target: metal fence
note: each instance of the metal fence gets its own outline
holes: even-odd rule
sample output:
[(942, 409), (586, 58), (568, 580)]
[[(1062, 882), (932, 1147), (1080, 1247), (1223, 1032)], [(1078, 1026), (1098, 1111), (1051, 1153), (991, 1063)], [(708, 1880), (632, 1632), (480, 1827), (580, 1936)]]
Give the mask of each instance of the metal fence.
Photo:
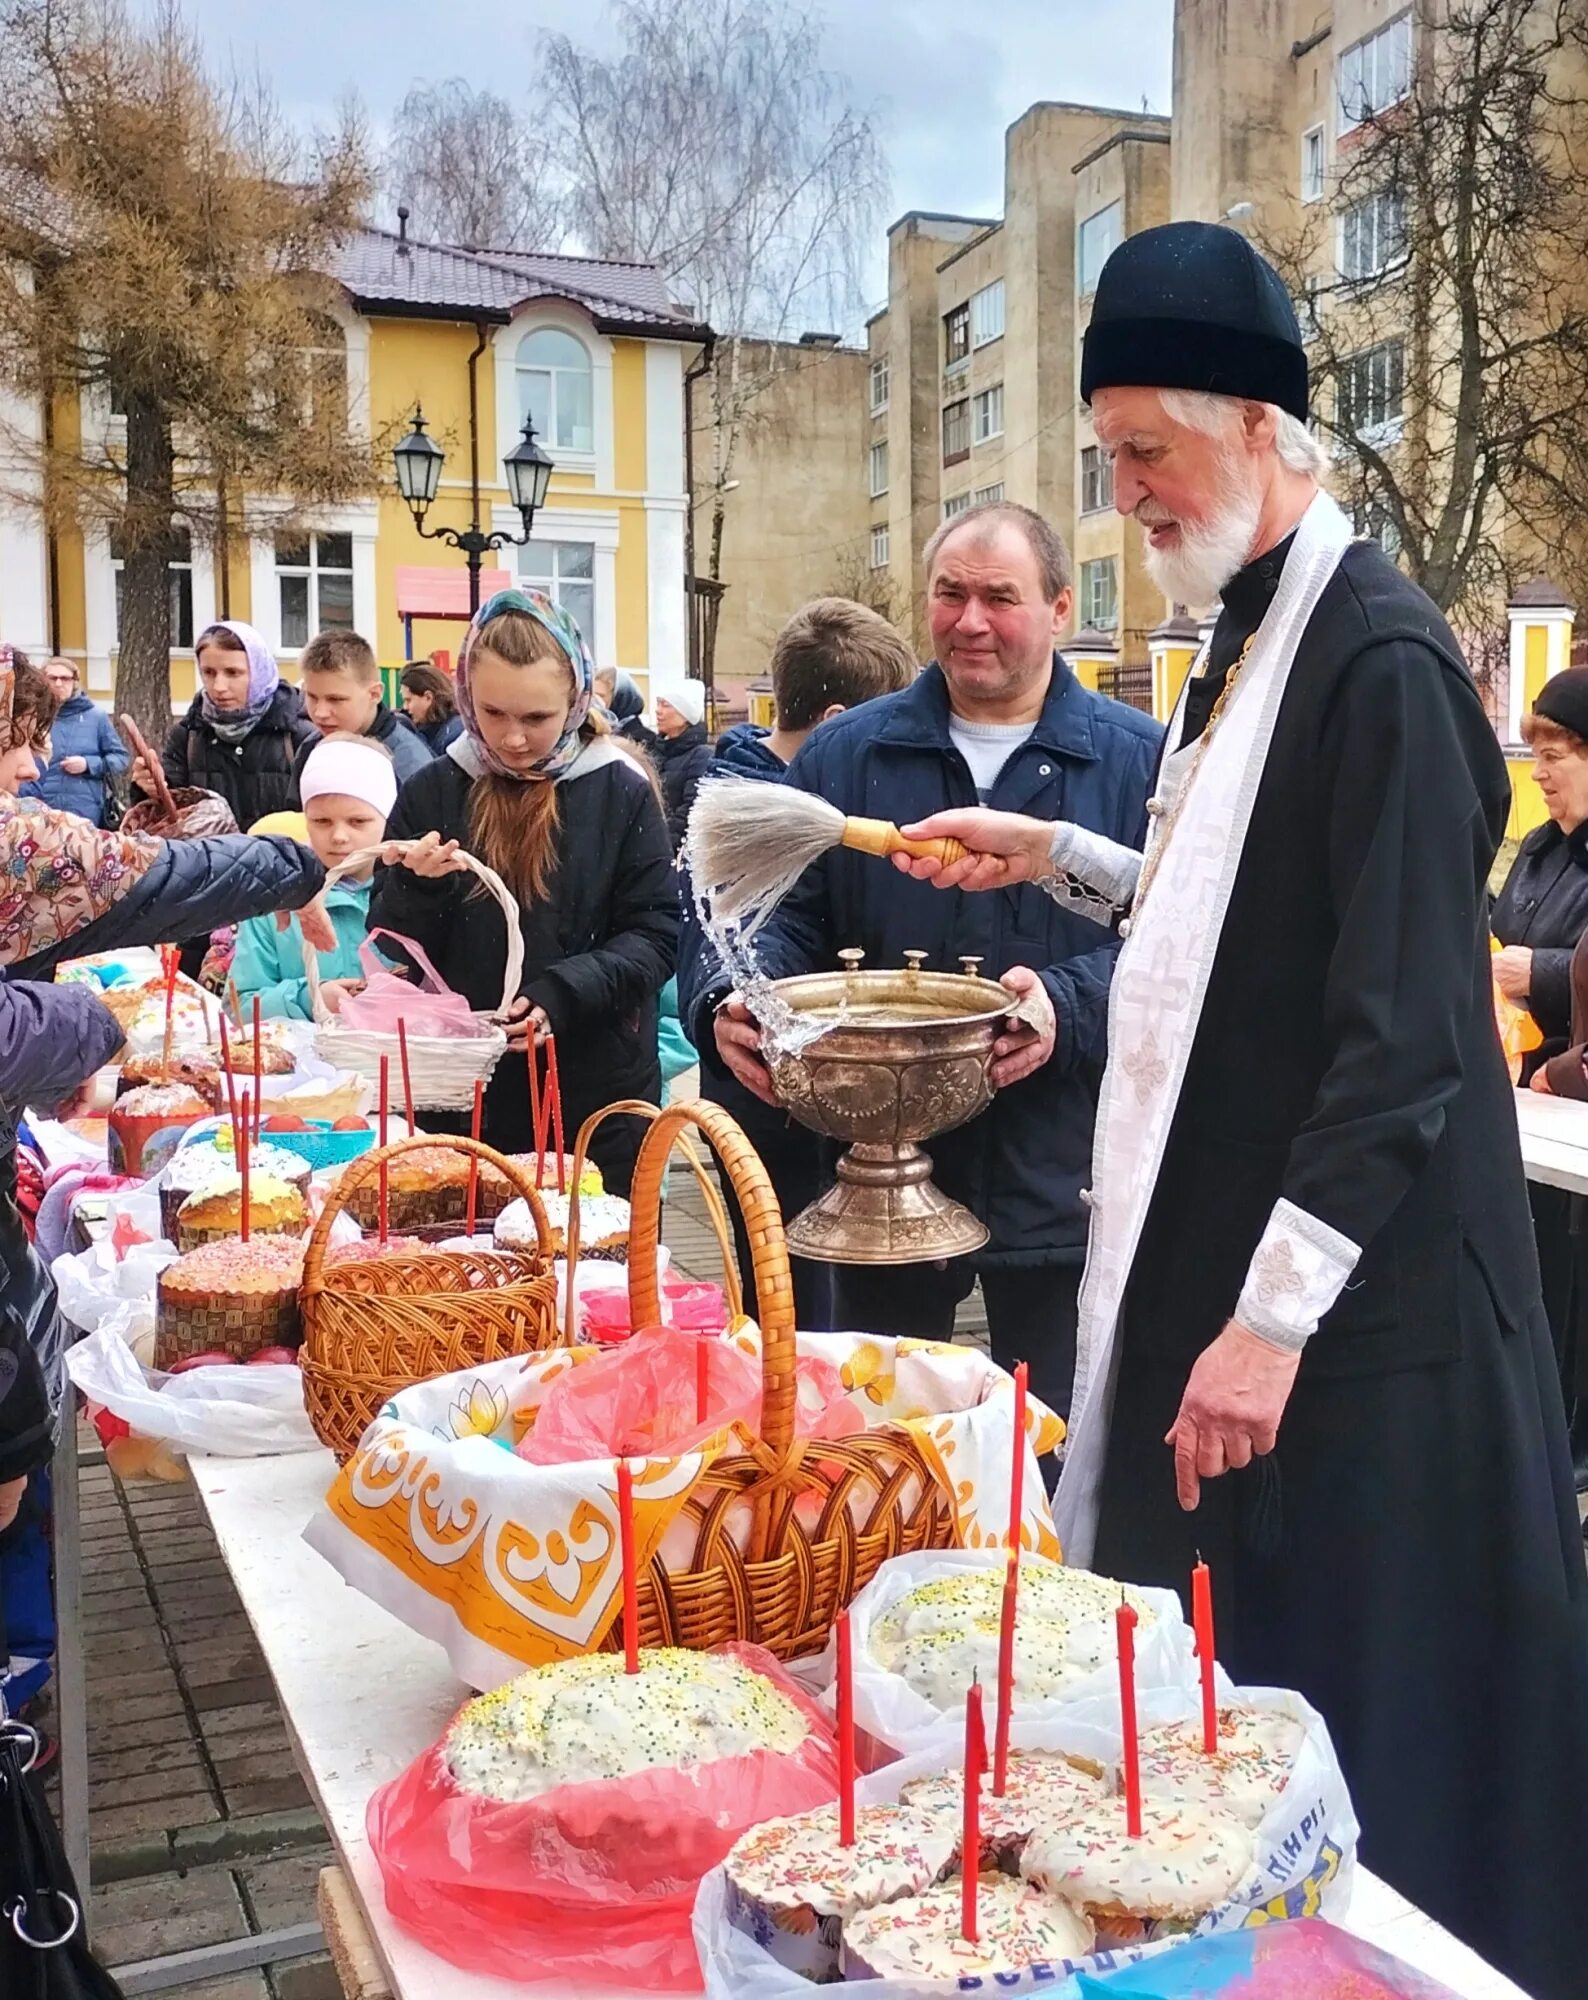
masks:
[(1150, 664), (1099, 665), (1097, 685), (1100, 693), (1147, 713), (1152, 713), (1152, 670)]

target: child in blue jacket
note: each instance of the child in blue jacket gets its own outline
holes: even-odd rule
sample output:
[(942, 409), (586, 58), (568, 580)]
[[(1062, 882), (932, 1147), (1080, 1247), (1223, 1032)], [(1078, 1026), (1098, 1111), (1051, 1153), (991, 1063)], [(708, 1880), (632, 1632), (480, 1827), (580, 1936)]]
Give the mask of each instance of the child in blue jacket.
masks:
[[(357, 851), (379, 845), (398, 789), (393, 758), (377, 740), (345, 732), (323, 737), (308, 753), (299, 784), (310, 844), (329, 872)], [(239, 927), (232, 974), (245, 1009), (257, 994), (264, 1017), (312, 1019), (305, 972), (302, 935), (295, 916), (285, 931), (277, 929), (273, 916), (247, 921)], [(365, 938), (373, 859), (325, 892), (324, 903), (338, 937), (335, 953), (320, 953), (321, 997), (330, 1013), (339, 1013), (343, 997), (364, 983), (358, 952)]]

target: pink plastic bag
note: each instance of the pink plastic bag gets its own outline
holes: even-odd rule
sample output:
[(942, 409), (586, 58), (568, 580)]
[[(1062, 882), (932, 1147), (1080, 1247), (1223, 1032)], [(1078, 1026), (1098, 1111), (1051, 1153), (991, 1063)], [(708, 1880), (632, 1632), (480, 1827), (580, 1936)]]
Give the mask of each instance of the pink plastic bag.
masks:
[(837, 1791), (836, 1751), (828, 1722), (770, 1654), (754, 1646), (734, 1644), (715, 1650), (765, 1675), (803, 1711), (812, 1732), (793, 1753), (760, 1752), (685, 1769), (654, 1767), (622, 1779), (563, 1786), (532, 1801), (504, 1805), (459, 1791), (436, 1744), (369, 1801), (366, 1830), (384, 1879), (387, 1906), (404, 1929), (441, 1957), (465, 1969), (520, 1982), (556, 1977), (698, 1992), (702, 1976), (691, 1933), (691, 1914), (699, 1882), (722, 1861), (740, 1834), (765, 1819), (804, 1811), (832, 1801)]
[[(341, 1026), (361, 1032), (396, 1035), (400, 1019), (410, 1036), (443, 1037), (476, 1037), (489, 1031), (473, 1011), (466, 997), (448, 988), (420, 945), (394, 932), (377, 929), (371, 932), (360, 947), (359, 956), (366, 982), (361, 992), (344, 995), (340, 1016)], [(390, 969), (373, 948), (374, 937), (387, 936), (421, 969), (418, 982)]]
[[(670, 1267), (661, 1277), (663, 1323), (685, 1330), (713, 1334), (725, 1332), (728, 1322), (726, 1299), (720, 1286), (692, 1282)], [(580, 1302), (582, 1332), (590, 1341), (607, 1346), (626, 1339), (634, 1331), (627, 1286), (615, 1286), (586, 1292)]]
[[(753, 1435), (759, 1431), (762, 1391), (760, 1362), (729, 1342), (672, 1329), (652, 1327), (585, 1367), (568, 1371), (549, 1386), (532, 1428), (517, 1448), (518, 1456), (533, 1464), (548, 1464), (683, 1453), (729, 1424), (740, 1423)], [(796, 1363), (796, 1435), (821, 1439), (843, 1438), (863, 1428), (863, 1419), (846, 1397), (837, 1368), (808, 1356)], [(707, 1354), (706, 1419), (698, 1419), (698, 1353), (703, 1341)]]

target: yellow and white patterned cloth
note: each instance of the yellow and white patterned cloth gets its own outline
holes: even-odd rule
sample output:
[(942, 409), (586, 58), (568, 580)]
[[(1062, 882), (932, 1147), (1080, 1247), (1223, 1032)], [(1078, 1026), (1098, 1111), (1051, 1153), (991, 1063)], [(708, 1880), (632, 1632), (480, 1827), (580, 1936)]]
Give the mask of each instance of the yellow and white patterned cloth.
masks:
[[(621, 1557), (614, 1459), (539, 1467), (519, 1459), (511, 1448), (528, 1432), (549, 1386), (570, 1369), (595, 1362), (602, 1350), (576, 1347), (522, 1357), (416, 1385), (389, 1404), (335, 1480), (306, 1538), (355, 1587), (446, 1649), (456, 1671), (476, 1688), (490, 1688), (528, 1667), (598, 1648), (621, 1608)], [(960, 1546), (994, 1548), (1007, 1536), (1012, 1467), (1014, 1385), (1008, 1375), (973, 1350), (931, 1343), (845, 1335), (799, 1335), (798, 1352), (837, 1366), (847, 1395), (869, 1426), (908, 1424), (950, 1501)], [(691, 1491), (719, 1453), (743, 1448), (732, 1432), (722, 1432), (701, 1450), (633, 1461), (637, 1562), (643, 1568), (659, 1550), (668, 1564), (688, 1564), (694, 1527), (679, 1518)], [(1063, 1424), (1033, 1398), (1027, 1404), (1021, 1541), (1026, 1549), (1056, 1558), (1058, 1548), (1037, 1459), (1063, 1440)], [(741, 1548), (749, 1545), (751, 1510), (729, 1508), (723, 1529)], [(732, 1336), (748, 1353), (760, 1354), (760, 1332), (748, 1323)]]

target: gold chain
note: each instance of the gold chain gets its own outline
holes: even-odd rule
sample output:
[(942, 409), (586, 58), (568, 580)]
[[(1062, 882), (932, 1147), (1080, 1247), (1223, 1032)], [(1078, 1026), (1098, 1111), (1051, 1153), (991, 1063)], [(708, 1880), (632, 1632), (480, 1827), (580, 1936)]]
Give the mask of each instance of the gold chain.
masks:
[(1238, 657), (1232, 664), (1210, 711), (1208, 720), (1199, 740), (1195, 756), (1172, 806), (1161, 822), (1150, 853), (1145, 857), (1132, 904), (1132, 917), (1140, 911), (1209, 749), (1216, 729), (1246, 662), (1257, 635), (1255, 631), (1245, 639)]

